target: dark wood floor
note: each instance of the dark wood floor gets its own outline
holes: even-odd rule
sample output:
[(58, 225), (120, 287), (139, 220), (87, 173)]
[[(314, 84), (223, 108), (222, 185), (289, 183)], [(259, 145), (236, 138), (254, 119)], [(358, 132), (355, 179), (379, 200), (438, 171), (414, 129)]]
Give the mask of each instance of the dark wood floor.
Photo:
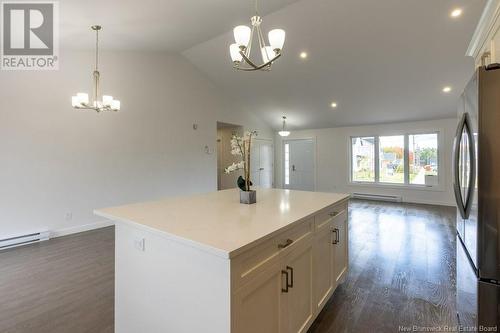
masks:
[(114, 227), (97, 230), (54, 239), (45, 242), (7, 250), (0, 252), (0, 333), (84, 333), (112, 333), (114, 328)]
[[(330, 332), (401, 332), (401, 326), (456, 326), (455, 307), (455, 252), (454, 209), (446, 207), (354, 201), (350, 205), (350, 271), (345, 283), (341, 285), (311, 328), (309, 333)], [(55, 239), (42, 243), (0, 252), (0, 332), (30, 333), (35, 332), (46, 333), (113, 332), (114, 264), (114, 238), (113, 227)]]
[(406, 326), (412, 331), (414, 325), (422, 327), (440, 327), (445, 331), (445, 326), (452, 327), (457, 325), (455, 296), (456, 270), (455, 208), (446, 207), (406, 204), (383, 204), (371, 202), (353, 201), (350, 205), (351, 212), (349, 229), (350, 271), (344, 284), (339, 287), (311, 328), (309, 333), (370, 332), (402, 332)]

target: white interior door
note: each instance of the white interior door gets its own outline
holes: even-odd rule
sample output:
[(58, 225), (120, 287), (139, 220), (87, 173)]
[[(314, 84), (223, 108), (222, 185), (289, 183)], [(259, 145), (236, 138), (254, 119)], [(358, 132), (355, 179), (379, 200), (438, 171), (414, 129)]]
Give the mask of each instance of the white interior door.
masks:
[(272, 141), (260, 141), (260, 166), (259, 171), (260, 175), (260, 186), (264, 188), (273, 188), (273, 176), (274, 172), (273, 168), (274, 154), (274, 147)]
[(274, 150), (272, 141), (255, 139), (252, 144), (251, 161), (251, 180), (254, 186), (258, 186), (262, 188), (273, 188), (273, 168)]
[(284, 141), (284, 188), (297, 190), (314, 191), (314, 180), (315, 176), (314, 171), (314, 143), (312, 139), (303, 139), (301, 140), (290, 140)]

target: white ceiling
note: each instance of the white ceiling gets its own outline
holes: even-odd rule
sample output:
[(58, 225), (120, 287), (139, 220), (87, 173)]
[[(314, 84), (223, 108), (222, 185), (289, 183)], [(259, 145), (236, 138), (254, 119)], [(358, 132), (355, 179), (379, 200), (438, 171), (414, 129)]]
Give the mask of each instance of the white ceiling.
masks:
[[(315, 128), (432, 119), (454, 116), (458, 94), (472, 73), (473, 61), (463, 55), (487, 0), (259, 0), (261, 13), (264, 17), (263, 28), (266, 32), (273, 28), (282, 27), (287, 33), (284, 55), (274, 66), (271, 72), (246, 73), (233, 71), (228, 49), (233, 40), (231, 29), (238, 24), (247, 24), (253, 12), (253, 0), (60, 0), (61, 47), (71, 49), (88, 49), (93, 47), (94, 36), (89, 29), (90, 25), (98, 23), (104, 26), (101, 46), (105, 49), (158, 50), (180, 52), (199, 68), (229, 96), (242, 106), (251, 109), (276, 128), (280, 128), (282, 115), (288, 116), (290, 129)], [(464, 15), (458, 19), (450, 19), (449, 12), (456, 7), (463, 7)], [(447, 84), (454, 88), (448, 96), (440, 91)], [(303, 49), (310, 54), (305, 62), (298, 55)], [(338, 103), (337, 110), (330, 107), (332, 100)]]
[[(252, 73), (233, 71), (227, 48), (233, 40), (230, 29), (241, 21), (225, 22), (226, 33), (184, 51), (184, 55), (211, 78), (227, 95), (233, 97), (239, 104), (250, 108), (278, 129), (281, 124), (281, 115), (287, 115), (291, 129), (316, 128), (435, 119), (455, 116), (458, 95), (473, 71), (473, 61), (464, 55), (486, 1), (480, 0), (302, 0), (291, 4), (264, 17), (263, 29), (267, 31), (276, 27), (283, 27), (287, 33), (284, 55), (273, 67), (273, 71)], [(221, 15), (227, 19), (226, 15), (250, 16), (251, 12), (241, 8)], [(463, 16), (457, 19), (450, 18), (449, 13), (456, 7), (464, 8)], [(301, 60), (298, 55), (303, 49), (310, 54), (306, 61)], [(447, 84), (454, 89), (446, 95), (441, 90)], [(330, 107), (332, 100), (338, 103), (337, 110)]]
[[(94, 46), (94, 36), (89, 29), (91, 25), (100, 24), (104, 27), (101, 36), (103, 49), (156, 50), (181, 51), (219, 35), (229, 30), (234, 26), (245, 21), (253, 10), (254, 0), (64, 0), (59, 2), (60, 10), (60, 23), (61, 47), (68, 49), (87, 49)], [(298, 0), (260, 0), (259, 7), (262, 14), (266, 14), (292, 3)]]

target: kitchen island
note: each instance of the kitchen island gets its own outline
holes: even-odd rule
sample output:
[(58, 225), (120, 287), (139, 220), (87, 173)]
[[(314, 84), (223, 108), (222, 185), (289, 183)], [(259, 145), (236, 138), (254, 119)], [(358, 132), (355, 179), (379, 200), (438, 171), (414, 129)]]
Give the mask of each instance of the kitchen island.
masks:
[(215, 333), (234, 332), (306, 332), (337, 286), (346, 276), (348, 265), (348, 227), (347, 194), (309, 192), (273, 189), (258, 189), (257, 203), (252, 205), (239, 204), (239, 191), (235, 189), (185, 197), (173, 198), (96, 210), (95, 214), (115, 221), (115, 329), (116, 333), (131, 332), (211, 332)]

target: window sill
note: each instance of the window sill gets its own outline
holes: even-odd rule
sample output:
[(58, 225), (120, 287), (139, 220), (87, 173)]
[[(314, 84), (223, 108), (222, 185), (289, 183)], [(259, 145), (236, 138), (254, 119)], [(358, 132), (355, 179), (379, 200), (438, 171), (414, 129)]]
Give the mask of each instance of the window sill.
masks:
[(414, 185), (401, 184), (381, 183), (358, 182), (352, 182), (352, 181), (348, 183), (349, 186), (364, 187), (386, 188), (390, 189), (411, 190), (426, 191), (443, 192), (445, 191), (441, 185), (436, 186)]

